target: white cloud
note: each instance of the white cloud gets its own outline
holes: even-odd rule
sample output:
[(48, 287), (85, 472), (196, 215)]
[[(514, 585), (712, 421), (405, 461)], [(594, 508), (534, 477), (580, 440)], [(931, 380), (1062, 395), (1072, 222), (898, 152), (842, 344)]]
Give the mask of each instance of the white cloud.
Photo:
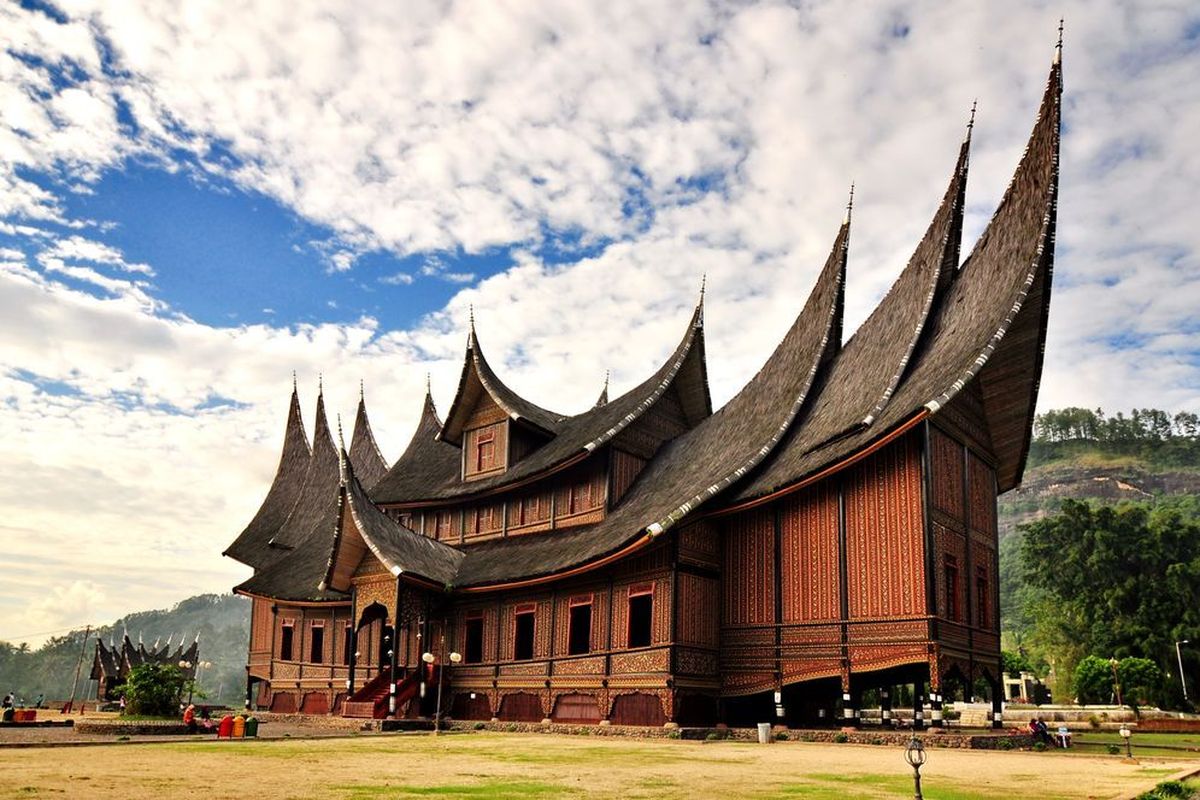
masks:
[[(907, 258), (945, 186), (972, 99), (981, 100), (972, 157), (968, 239), (981, 231), (1017, 161), (1041, 90), (1057, 19), (1039, 3), (962, 6), (919, 1), (898, 6), (579, 2), (358, 4), (347, 14), (315, 2), (216, 3), (179, 14), (148, 0), (67, 0), (65, 25), (14, 4), (0, 7), (7, 43), (0, 61), (0, 233), (20, 241), (0, 251), (0, 505), (14, 522), (0, 566), (11, 588), (0, 588), (3, 627), (27, 613), (28, 556), (50, 544), (67, 553), (50, 587), (64, 597), (96, 596), (83, 613), (116, 616), (133, 604), (163, 604), (187, 592), (225, 588), (246, 572), (217, 555), (255, 510), (275, 461), (292, 369), (307, 383), (306, 415), (316, 372), (324, 371), (332, 406), (349, 414), (361, 375), (385, 452), (397, 455), (415, 418), (426, 368), (443, 403), (454, 393), (469, 302), (473, 303), (484, 346), (512, 386), (542, 404), (569, 412), (589, 406), (611, 367), (614, 393), (646, 376), (678, 339), (706, 272), (708, 343), (714, 398), (720, 402), (754, 371), (791, 321), (832, 241), (850, 180), (858, 180), (848, 296), (848, 331), (864, 317)], [(1200, 63), (1182, 33), (1197, 26), (1197, 11), (1184, 3), (1132, 10), (1119, 3), (1067, 2), (1066, 120), (1057, 276), (1041, 405), (1200, 407), (1200, 233), (1190, 218), (1200, 166), (1191, 138), (1200, 125)], [(406, 286), (421, 276), (463, 285), (447, 306), (403, 331), (382, 331), (371, 318), (341, 324), (217, 327), (198, 324), (156, 300), (150, 264), (133, 263), (104, 240), (105, 223), (66, 218), (64, 196), (137, 157), (166, 169), (189, 168), (173, 154), (190, 153), (215, 177), (267, 195), (333, 234), (315, 247), (332, 271), (367, 269), (356, 259), (374, 248), (423, 257), (422, 267), (377, 278), (385, 286)], [(469, 255), (510, 248), (513, 265), (479, 282)], [(131, 562), (156, 567), (135, 601), (122, 590)], [(564, 234), (565, 264), (540, 261), (547, 232)], [(103, 71), (97, 34), (113, 44), (116, 71)], [(242, 405), (200, 410), (215, 395)]]

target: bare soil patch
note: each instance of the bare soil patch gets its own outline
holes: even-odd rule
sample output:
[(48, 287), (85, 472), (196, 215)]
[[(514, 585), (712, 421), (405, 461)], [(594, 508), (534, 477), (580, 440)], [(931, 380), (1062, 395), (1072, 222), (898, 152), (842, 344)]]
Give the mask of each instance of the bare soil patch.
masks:
[[(143, 799), (173, 797), (292, 799), (318, 796), (338, 799), (436, 797), (465, 798), (686, 798), (690, 800), (712, 797), (896, 798), (912, 796), (911, 774), (899, 748), (786, 742), (764, 746), (750, 743), (606, 739), (570, 736), (477, 733), (431, 736), (426, 734), (368, 735), (351, 739), (181, 742), (132, 747), (117, 745), (66, 751), (48, 748), (0, 751), (0, 797), (71, 797)], [(1108, 798), (1143, 790), (1193, 764), (1177, 760), (1124, 764), (1115, 757), (1055, 757), (1044, 753), (935, 750), (923, 771), (925, 796), (931, 800), (994, 800), (1000, 798)]]

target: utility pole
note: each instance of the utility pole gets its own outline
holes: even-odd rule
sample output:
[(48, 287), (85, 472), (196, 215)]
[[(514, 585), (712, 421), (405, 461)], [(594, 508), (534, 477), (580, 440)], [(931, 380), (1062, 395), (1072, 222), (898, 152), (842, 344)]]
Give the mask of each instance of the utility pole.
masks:
[(68, 708), (72, 713), (74, 710), (74, 702), (76, 695), (82, 664), (88, 640), (90, 636), (90, 625), (85, 626), (85, 632), (74, 676), (72, 691), (70, 700), (68, 704)]
[(1181, 655), (1180, 644), (1189, 644), (1189, 640), (1181, 640), (1175, 642), (1175, 648), (1177, 653), (1177, 657), (1180, 675), (1180, 679), (1183, 693), (1183, 698), (1185, 702), (1188, 700), (1187, 688), (1184, 673), (1184, 668)]

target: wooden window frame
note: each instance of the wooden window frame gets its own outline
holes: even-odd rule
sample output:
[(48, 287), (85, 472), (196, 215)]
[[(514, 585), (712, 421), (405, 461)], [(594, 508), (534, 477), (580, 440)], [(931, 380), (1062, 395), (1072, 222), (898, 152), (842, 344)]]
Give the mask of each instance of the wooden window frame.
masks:
[[(474, 610), (466, 613), (464, 621), (463, 656), (463, 663), (477, 664), (485, 662), (484, 654), (486, 649), (486, 625), (482, 610)], [(472, 658), (472, 648), (471, 644), (472, 630), (474, 625), (478, 625), (478, 658)]]
[[(631, 587), (628, 594), (627, 603), (626, 626), (626, 644), (629, 649), (653, 646), (654, 640), (654, 583), (648, 583)], [(649, 616), (647, 623), (645, 643), (633, 644), (633, 600), (645, 597), (650, 597)]]
[[(573, 656), (592, 654), (592, 636), (594, 629), (594, 595), (588, 595), (571, 598), (568, 603), (567, 654)], [(575, 608), (588, 607), (588, 624), (586, 649), (577, 652), (573, 647), (575, 619)]]
[(295, 646), (295, 624), (291, 621), (285, 621), (281, 624), (280, 647), (279, 661), (293, 661)]
[[(324, 664), (325, 646), (325, 626), (324, 621), (320, 621), (311, 623), (309, 633), (309, 650), (308, 654), (309, 658), (307, 663), (318, 664)], [(320, 648), (314, 646), (317, 642), (318, 636), (317, 631), (320, 631)]]
[[(513, 617), (513, 661), (531, 661), (535, 659), (537, 654), (536, 638), (537, 628), (536, 603), (519, 604), (514, 608)], [(524, 617), (530, 618), (531, 624), (528, 657), (521, 657), (518, 653), (520, 619)]]

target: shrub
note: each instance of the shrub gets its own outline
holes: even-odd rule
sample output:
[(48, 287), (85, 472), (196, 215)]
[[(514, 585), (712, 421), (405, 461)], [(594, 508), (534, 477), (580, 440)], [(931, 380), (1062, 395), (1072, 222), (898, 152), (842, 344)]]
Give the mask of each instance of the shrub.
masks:
[(845, 743), (849, 741), (849, 738), (847, 734), (842, 732), (839, 732), (834, 736), (833, 741), (836, 743)]
[(1008, 739), (1001, 739), (998, 743), (998, 749), (1003, 750), (1012, 750), (1014, 745), (1012, 741)]
[(1099, 717), (1093, 714), (1088, 718), (1088, 722), (1091, 728), (1095, 729), (1099, 729), (1102, 723)]
[(186, 683), (185, 677), (180, 668), (172, 664), (146, 663), (135, 667), (131, 670), (124, 686), (126, 702), (125, 714), (143, 716), (176, 716), (180, 699)]
[(706, 735), (705, 740), (710, 742), (719, 740), (723, 737), (716, 731), (711, 731)]
[(1159, 784), (1151, 790), (1138, 796), (1136, 800), (1186, 800), (1192, 796), (1192, 792), (1187, 786), (1180, 782), (1176, 781), (1167, 781)]
[(1033, 744), (1033, 750), (1038, 752), (1042, 752), (1046, 750), (1047, 746), (1045, 742), (1042, 741), (1038, 741)]
[(786, 731), (779, 731), (775, 736), (776, 741), (786, 741), (790, 738)]
[(483, 722), (477, 722), (473, 725), (473, 729), (477, 731), (486, 729), (486, 724)]
[(885, 743), (883, 739), (878, 737), (870, 739), (870, 743), (873, 745), (882, 745)]
[(673, 730), (668, 732), (667, 737), (669, 739), (677, 740), (680, 739), (680, 734), (678, 730)]
[(1109, 755), (1119, 755), (1121, 751), (1120, 747), (1115, 744), (1108, 744), (1106, 749)]
[(519, 726), (515, 723), (510, 723), (504, 727), (507, 732), (516, 732), (519, 730)]

